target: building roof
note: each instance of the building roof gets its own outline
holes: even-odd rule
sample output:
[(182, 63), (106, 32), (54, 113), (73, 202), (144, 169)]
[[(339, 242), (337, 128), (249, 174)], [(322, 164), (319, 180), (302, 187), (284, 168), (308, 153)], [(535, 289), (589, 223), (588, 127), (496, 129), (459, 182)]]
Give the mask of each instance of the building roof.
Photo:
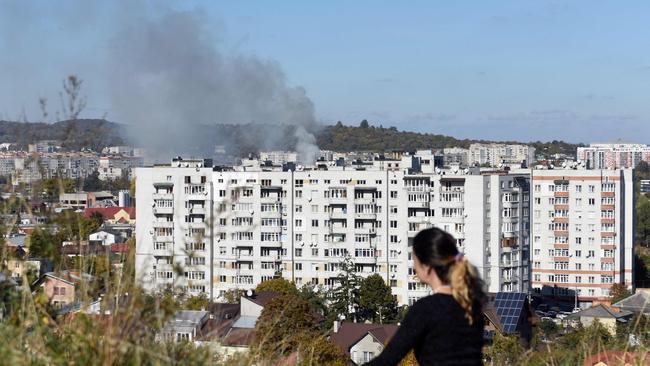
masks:
[(89, 218), (93, 213), (97, 212), (101, 214), (105, 219), (111, 219), (115, 218), (116, 214), (123, 210), (128, 214), (131, 219), (136, 219), (136, 212), (135, 207), (97, 207), (95, 208), (86, 208), (84, 211), (84, 217)]
[(48, 272), (42, 275), (34, 284), (38, 285), (44, 281), (46, 277), (60, 280), (68, 283), (74, 285), (82, 281), (88, 281), (86, 282), (94, 281), (95, 277), (87, 273), (65, 270), (66, 271), (54, 272)]
[(276, 292), (266, 291), (263, 292), (255, 293), (251, 296), (243, 296), (247, 299), (251, 301), (260, 306), (264, 307), (268, 302), (277, 297), (281, 295), (280, 294)]
[(249, 346), (253, 340), (255, 333), (255, 329), (243, 328), (236, 328), (232, 327), (226, 335), (221, 342), (222, 345), (234, 347), (238, 346), (242, 347)]
[(643, 291), (638, 291), (637, 293), (617, 302), (618, 303), (613, 304), (613, 307), (628, 311), (631, 311), (637, 313), (650, 313), (650, 293)]
[(630, 352), (615, 350), (610, 350), (608, 351), (604, 351), (597, 354), (586, 357), (583, 363), (584, 366), (593, 366), (597, 365), (602, 366), (635, 365), (650, 365), (650, 355), (639, 352)]
[(623, 310), (619, 312), (613, 310), (602, 304), (598, 304), (600, 305), (593, 306), (589, 308), (568, 316), (570, 318), (574, 318), (589, 317), (593, 318), (614, 319), (619, 319), (627, 317), (633, 314), (628, 311)]
[(124, 253), (128, 252), (128, 244), (126, 243), (112, 243), (110, 249), (112, 253)]
[(384, 345), (387, 344), (390, 339), (396, 333), (398, 326), (394, 324), (373, 324), (359, 323), (343, 322), (340, 326), (337, 332), (332, 332), (329, 339), (335, 344), (341, 348), (344, 352), (349, 353), (350, 348), (353, 346), (369, 333), (372, 336), (380, 343)]

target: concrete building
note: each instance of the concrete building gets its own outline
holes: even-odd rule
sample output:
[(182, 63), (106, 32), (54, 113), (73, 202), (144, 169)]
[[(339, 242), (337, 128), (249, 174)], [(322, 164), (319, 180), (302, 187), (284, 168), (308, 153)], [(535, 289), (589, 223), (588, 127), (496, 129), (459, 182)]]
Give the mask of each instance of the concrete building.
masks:
[(469, 164), (473, 164), (494, 166), (498, 166), (501, 164), (520, 164), (524, 162), (529, 166), (535, 161), (535, 148), (527, 145), (488, 144), (476, 143), (470, 145), (469, 152)]
[(610, 288), (614, 283), (624, 284), (631, 289), (633, 285), (633, 256), (635, 228), (635, 203), (633, 170), (532, 170), (533, 200), (532, 257), (533, 288), (535, 292), (558, 296), (577, 297), (576, 301), (588, 303), (607, 300)]
[(464, 167), (468, 166), (469, 158), (469, 150), (462, 148), (455, 147), (453, 148), (447, 148), (443, 149), (443, 157), (444, 165), (447, 166), (454, 165), (458, 165)]
[[(445, 171), (425, 175), (414, 168), (419, 158), (410, 156), (408, 168), (405, 161), (390, 169), (371, 164), (362, 166), (328, 166), (321, 170), (308, 168), (292, 171), (273, 168), (268, 170), (235, 167), (226, 170), (213, 168), (204, 161), (175, 159), (170, 166), (159, 166), (137, 169), (136, 277), (150, 291), (170, 284), (191, 294), (205, 293), (217, 300), (230, 289), (251, 289), (264, 280), (279, 276), (292, 280), (299, 286), (309, 283), (335, 287), (341, 261), (350, 256), (361, 276), (379, 273), (391, 288), (400, 304), (408, 304), (430, 293), (430, 289), (415, 279), (409, 242), (420, 230), (435, 225), (452, 233), (470, 261), (479, 268), (491, 292), (510, 291), (527, 292), (529, 288), (529, 192), (528, 173)], [(184, 267), (183, 275), (179, 276), (173, 270), (175, 265)]]
[(577, 147), (577, 158), (580, 162), (584, 162), (589, 169), (610, 169), (633, 168), (641, 161), (650, 162), (650, 146), (643, 144), (621, 143), (594, 143), (587, 147)]

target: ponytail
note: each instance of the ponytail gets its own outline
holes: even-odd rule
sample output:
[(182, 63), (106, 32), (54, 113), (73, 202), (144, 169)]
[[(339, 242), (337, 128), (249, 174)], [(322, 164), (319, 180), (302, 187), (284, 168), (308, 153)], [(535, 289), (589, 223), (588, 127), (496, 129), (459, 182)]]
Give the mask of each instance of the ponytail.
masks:
[(468, 320), (471, 325), (478, 318), (486, 297), (483, 287), (483, 283), (475, 266), (468, 262), (456, 246), (456, 239), (450, 234), (436, 227), (421, 230), (414, 238), (412, 248), (414, 254), (421, 263), (431, 266), (440, 280), (451, 287), (453, 297), (465, 312)]
[(451, 266), (449, 277), (449, 281), (452, 291), (452, 295), (456, 302), (466, 311), (466, 317), (471, 325), (475, 319), (475, 312), (482, 307), (484, 300), (483, 285), (476, 268), (461, 255), (456, 257), (454, 262)]

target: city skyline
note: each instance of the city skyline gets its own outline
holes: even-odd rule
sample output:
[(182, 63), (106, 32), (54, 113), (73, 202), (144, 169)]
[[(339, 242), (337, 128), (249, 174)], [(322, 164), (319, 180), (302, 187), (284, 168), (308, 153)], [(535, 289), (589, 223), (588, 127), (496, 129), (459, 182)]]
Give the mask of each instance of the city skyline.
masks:
[[(644, 97), (648, 92), (648, 52), (644, 50), (644, 9), (649, 5), (639, 2), (620, 8), (615, 2), (589, 3), (542, 2), (523, 4), (508, 1), (493, 3), (345, 4), (252, 4), (190, 2), (161, 4), (135, 3), (127, 3), (89, 4), (72, 1), (64, 4), (3, 2), (0, 14), (2, 33), (0, 51), (14, 56), (1, 60), (5, 82), (0, 89), (2, 119), (16, 119), (24, 113), (31, 122), (40, 119), (38, 97), (48, 97), (51, 121), (60, 103), (57, 96), (62, 78), (74, 72), (84, 79), (84, 93), (89, 97), (84, 117), (106, 117), (110, 120), (127, 123), (129, 108), (116, 107), (115, 86), (110, 86), (115, 35), (139, 21), (155, 22), (166, 14), (188, 14), (199, 23), (202, 44), (208, 44), (227, 60), (241, 58), (261, 62), (272, 74), (279, 73), (280, 90), (299, 94), (313, 104), (313, 119), (330, 125), (339, 120), (353, 125), (366, 118), (374, 125), (393, 126), (403, 130), (438, 133), (463, 138), (528, 141), (543, 140), (564, 140), (572, 142), (612, 141), (649, 142), (642, 137), (650, 131), (645, 122), (649, 114)], [(30, 24), (30, 28), (15, 32), (19, 24)], [(272, 111), (271, 116), (286, 116), (286, 111)], [(251, 116), (265, 116), (268, 111), (264, 110)], [(178, 119), (189, 124), (183, 112)]]

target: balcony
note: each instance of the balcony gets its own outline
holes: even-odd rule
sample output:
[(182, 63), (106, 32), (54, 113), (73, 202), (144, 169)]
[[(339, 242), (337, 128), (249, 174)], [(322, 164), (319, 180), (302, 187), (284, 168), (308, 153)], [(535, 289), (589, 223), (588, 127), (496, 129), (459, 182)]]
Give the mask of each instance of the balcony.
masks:
[(154, 256), (159, 257), (171, 257), (173, 254), (172, 246), (168, 244), (167, 248), (161, 249), (155, 249), (154, 247), (153, 254)]
[(347, 219), (348, 217), (348, 212), (346, 211), (330, 211), (329, 214), (330, 219)]
[(355, 234), (361, 234), (376, 235), (377, 231), (376, 228), (370, 228), (362, 227), (360, 228), (355, 228), (354, 231)]
[(407, 203), (410, 208), (427, 208), (427, 210), (430, 206), (430, 202), (428, 201), (411, 201)]
[(282, 201), (282, 199), (278, 196), (265, 196), (267, 197), (262, 197), (260, 198), (260, 202), (265, 204), (276, 203), (281, 203)]
[(153, 210), (153, 214), (156, 215), (168, 215), (173, 214), (173, 207), (155, 207), (154, 205)]
[(553, 243), (554, 249), (569, 249), (569, 243)]
[(356, 204), (374, 204), (376, 203), (376, 199), (373, 197), (355, 197), (354, 202)]
[(569, 192), (567, 191), (558, 191), (554, 192), (554, 197), (569, 197)]
[(280, 233), (283, 231), (281, 226), (261, 226), (260, 229), (262, 232), (271, 233)]
[(366, 220), (376, 220), (377, 218), (377, 214), (375, 213), (369, 213), (365, 212), (367, 213), (356, 213), (355, 215), (355, 219)]
[(153, 237), (153, 241), (156, 242), (173, 242), (173, 236), (162, 235), (158, 236), (159, 235), (154, 235)]
[(155, 193), (152, 195), (152, 199), (155, 200), (173, 200), (173, 194), (171, 193)]
[(151, 225), (155, 228), (173, 228), (174, 226), (174, 222), (164, 221), (154, 221)]
[(615, 218), (601, 218), (601, 224), (615, 224)]
[(377, 257), (373, 256), (374, 257), (354, 257), (354, 262), (357, 264), (376, 264), (377, 262)]
[(206, 210), (205, 207), (201, 206), (194, 206), (189, 209), (189, 213), (195, 215), (204, 215), (206, 214)]
[(347, 197), (329, 197), (328, 199), (328, 203), (331, 205), (336, 205), (347, 204), (348, 202), (348, 201)]

